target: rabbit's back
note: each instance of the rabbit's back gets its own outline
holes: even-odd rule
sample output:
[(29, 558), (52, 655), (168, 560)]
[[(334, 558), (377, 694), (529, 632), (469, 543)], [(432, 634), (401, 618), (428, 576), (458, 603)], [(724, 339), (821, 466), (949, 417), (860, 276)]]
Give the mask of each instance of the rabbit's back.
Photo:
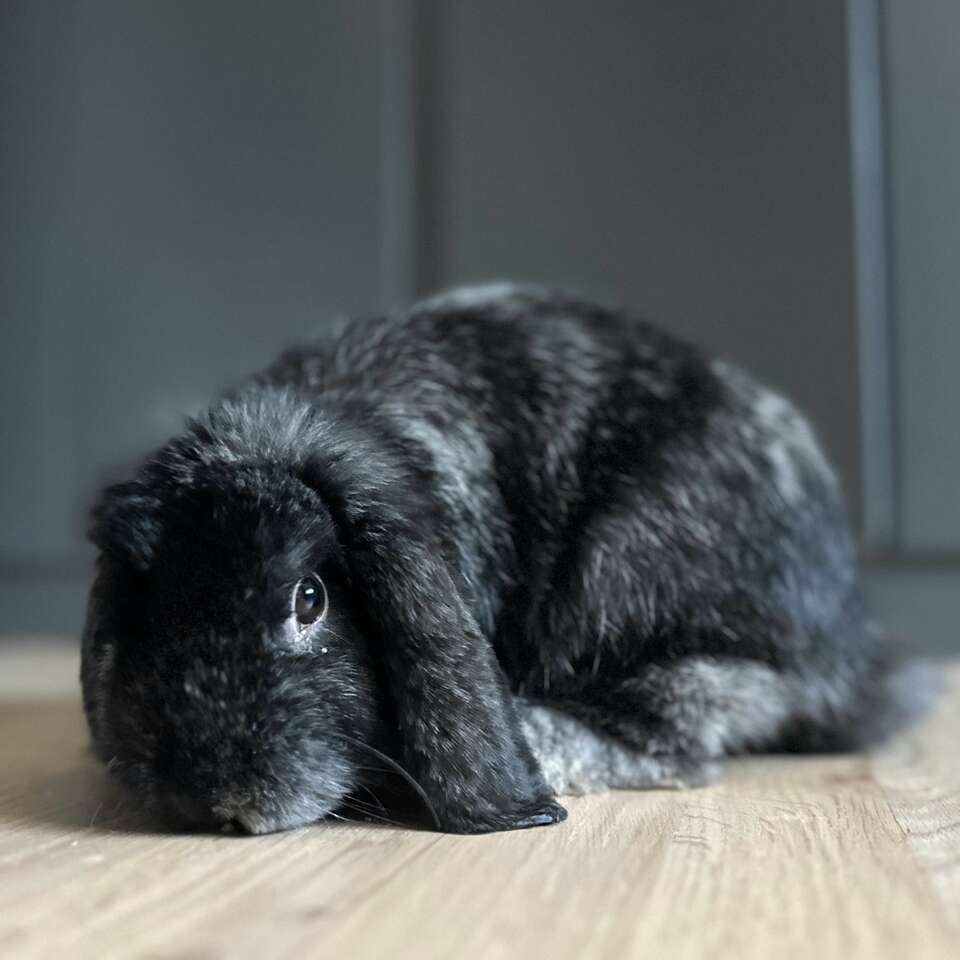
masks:
[(426, 300), (407, 313), (351, 323), (326, 341), (285, 355), (267, 376), (323, 397), (335, 395), (404, 438), (431, 464), (466, 577), (475, 587), (482, 620), (523, 679), (542, 673), (546, 637), (570, 637), (551, 670), (578, 671), (561, 659), (593, 654), (591, 637), (614, 630), (622, 648), (653, 658), (686, 644), (711, 652), (735, 644), (739, 653), (769, 661), (795, 661), (828, 650), (825, 635), (857, 604), (853, 555), (836, 481), (807, 422), (789, 402), (729, 364), (705, 358), (697, 349), (634, 317), (570, 297), (532, 288), (495, 286)]

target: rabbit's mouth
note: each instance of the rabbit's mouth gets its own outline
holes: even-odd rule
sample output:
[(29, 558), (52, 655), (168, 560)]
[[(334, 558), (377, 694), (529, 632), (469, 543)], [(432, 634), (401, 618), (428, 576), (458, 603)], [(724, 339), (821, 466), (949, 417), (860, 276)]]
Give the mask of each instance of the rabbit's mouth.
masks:
[(266, 812), (249, 803), (235, 803), (228, 800), (214, 806), (211, 811), (216, 819), (215, 828), (225, 833), (237, 833), (253, 835), (263, 835), (303, 827), (322, 819), (331, 813), (335, 804), (319, 802), (307, 797), (303, 797)]
[(344, 792), (341, 776), (315, 770), (312, 779), (299, 776), (289, 784), (256, 782), (246, 786), (232, 785), (224, 788), (213, 795), (204, 795), (191, 791), (167, 792), (160, 804), (167, 816), (183, 829), (255, 835), (268, 834), (302, 827), (323, 819), (337, 808)]

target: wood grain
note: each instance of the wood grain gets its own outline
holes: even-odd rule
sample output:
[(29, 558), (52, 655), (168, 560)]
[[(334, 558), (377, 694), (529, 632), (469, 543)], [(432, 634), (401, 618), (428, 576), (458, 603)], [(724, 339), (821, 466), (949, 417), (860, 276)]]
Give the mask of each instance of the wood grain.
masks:
[[(757, 758), (731, 764), (720, 784), (695, 791), (622, 793), (568, 800), (570, 820), (554, 828), (482, 837), (451, 837), (375, 824), (325, 823), (289, 833), (257, 838), (162, 833), (113, 787), (87, 753), (85, 725), (75, 694), (63, 695), (63, 678), (76, 675), (74, 653), (42, 654), (31, 672), (30, 653), (0, 651), (0, 677), (15, 660), (34, 678), (31, 697), (0, 701), (0, 957), (232, 957), (623, 957), (944, 958), (956, 956), (960, 899), (960, 760), (955, 745), (960, 715), (960, 684), (956, 672), (949, 696), (927, 723), (873, 757)], [(51, 696), (43, 697), (36, 675), (51, 668)]]
[(893, 814), (917, 859), (922, 863), (955, 926), (960, 934), (960, 669), (945, 672), (945, 689), (937, 710), (922, 724), (898, 738), (873, 758), (873, 773), (890, 805)]

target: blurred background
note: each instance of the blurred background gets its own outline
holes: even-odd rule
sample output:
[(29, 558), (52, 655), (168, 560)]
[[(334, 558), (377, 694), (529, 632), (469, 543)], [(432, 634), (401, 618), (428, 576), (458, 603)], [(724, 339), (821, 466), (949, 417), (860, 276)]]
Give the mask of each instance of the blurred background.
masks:
[(0, 0), (0, 635), (76, 634), (81, 624), (93, 553), (84, 542), (85, 514), (96, 489), (178, 428), (183, 416), (267, 361), (283, 346), (341, 315), (370, 314), (452, 284), (504, 278), (558, 285), (621, 304), (736, 360), (790, 395), (809, 412), (842, 475), (862, 548), (867, 594), (874, 611), (920, 650), (960, 649), (953, 605), (960, 580), (960, 433), (954, 424), (960, 405), (960, 5), (954, 0), (325, 0), (258, 3), (229, 0)]

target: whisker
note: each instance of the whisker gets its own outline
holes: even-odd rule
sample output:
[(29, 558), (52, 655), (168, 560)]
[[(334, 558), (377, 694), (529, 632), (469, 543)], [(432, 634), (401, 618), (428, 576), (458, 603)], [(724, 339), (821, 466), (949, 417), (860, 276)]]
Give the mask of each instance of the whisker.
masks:
[[(352, 796), (348, 796), (341, 801), (343, 804), (347, 804), (356, 809), (370, 810), (371, 811), (375, 809), (374, 805), (366, 801), (364, 801)], [(389, 812), (381, 805), (379, 809), (385, 814)]]
[(415, 791), (429, 812), (437, 830), (441, 829), (440, 821), (435, 809), (426, 792), (419, 782), (399, 763), (384, 753), (358, 739), (343, 733), (334, 734), (362, 749), (366, 750), (385, 763), (405, 780)]
[(368, 809), (353, 806), (350, 802), (344, 801), (342, 806), (346, 809), (351, 810), (363, 816), (392, 826), (402, 827), (406, 826), (403, 823), (374, 813)]
[(354, 768), (358, 771), (376, 773), (390, 773), (394, 772), (392, 768), (384, 767), (379, 767), (364, 765), (358, 765)]
[(358, 783), (358, 787), (370, 796), (380, 809), (386, 812), (386, 808), (382, 802), (373, 791), (370, 787), (362, 783)]

